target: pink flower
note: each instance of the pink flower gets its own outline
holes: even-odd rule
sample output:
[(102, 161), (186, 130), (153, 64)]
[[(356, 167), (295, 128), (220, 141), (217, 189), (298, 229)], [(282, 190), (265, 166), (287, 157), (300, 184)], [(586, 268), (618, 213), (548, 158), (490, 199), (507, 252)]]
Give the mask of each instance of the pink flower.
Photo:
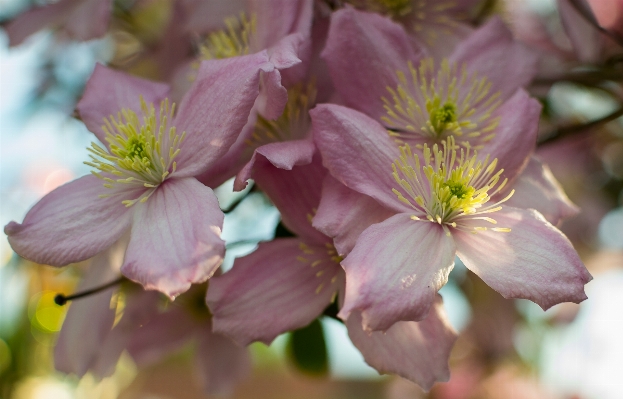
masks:
[(121, 271), (127, 277), (142, 284), (147, 289), (155, 289), (173, 297), (188, 289), (192, 283), (203, 282), (211, 276), (221, 263), (224, 249), (220, 234), (223, 216), (214, 193), (193, 177), (215, 164), (231, 145), (244, 125), (258, 93), (260, 71), (272, 71), (274, 67), (265, 51), (253, 55), (204, 63), (194, 84), (182, 100), (178, 112), (166, 98), (168, 86), (132, 77), (98, 66), (88, 84), (84, 96), (78, 105), (78, 111), (87, 126), (103, 144), (92, 144), (90, 165), (94, 168), (93, 175), (84, 176), (49, 193), (29, 211), (22, 224), (11, 222), (5, 228), (10, 244), (19, 255), (40, 263), (60, 266), (90, 258), (109, 247), (130, 229), (130, 239)]
[[(276, 169), (270, 165), (263, 165), (269, 170), (260, 173), (257, 182), (281, 211), (283, 223), (298, 237), (278, 239), (262, 244), (250, 255), (237, 259), (232, 270), (211, 280), (206, 299), (213, 316), (214, 331), (228, 336), (244, 346), (256, 340), (269, 344), (280, 333), (306, 326), (323, 312), (343, 289), (344, 275), (339, 263), (342, 259), (333, 246), (330, 239), (311, 227), (311, 217), (320, 199), (321, 185), (326, 174), (317, 157), (311, 165), (293, 167), (292, 171)], [(448, 356), (456, 337), (445, 316), (439, 296), (428, 316), (420, 322), (398, 322), (384, 333), (366, 333), (361, 326), (361, 316), (357, 311), (351, 314), (346, 323), (352, 341), (362, 353), (366, 362), (382, 373), (394, 373), (410, 379), (428, 390), (435, 381), (446, 381), (449, 377)]]
[(591, 278), (568, 239), (537, 212), (505, 206), (506, 198), (495, 198), (507, 181), (514, 178), (518, 167), (530, 154), (532, 146), (524, 146), (518, 138), (507, 141), (507, 147), (494, 147), (489, 157), (479, 156), (468, 149), (455, 145), (451, 135), (443, 145), (423, 146), (423, 156), (412, 153), (408, 145), (398, 148), (379, 123), (359, 112), (335, 105), (320, 105), (311, 111), (314, 139), (323, 157), (324, 164), (335, 178), (349, 188), (371, 197), (396, 214), (383, 222), (370, 226), (358, 238), (355, 246), (342, 263), (346, 273), (346, 298), (339, 316), (346, 320), (353, 311), (361, 312), (365, 330), (386, 330), (400, 320), (420, 320), (427, 315), (437, 292), (446, 282), (457, 254), (466, 266), (505, 297), (530, 299), (546, 309), (557, 303), (567, 301), (579, 302), (586, 298), (583, 287)]

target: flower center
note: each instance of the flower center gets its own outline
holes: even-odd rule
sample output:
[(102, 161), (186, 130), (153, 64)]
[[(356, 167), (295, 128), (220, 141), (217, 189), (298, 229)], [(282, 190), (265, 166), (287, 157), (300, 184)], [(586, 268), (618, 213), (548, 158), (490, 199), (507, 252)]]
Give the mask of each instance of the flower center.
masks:
[[(481, 215), (500, 211), (502, 203), (508, 200), (513, 195), (514, 190), (504, 199), (494, 203), (490, 202), (491, 197), (500, 192), (506, 184), (507, 178), (499, 184), (502, 169), (496, 171), (497, 159), (489, 162), (489, 156), (484, 160), (478, 160), (478, 154), (470, 149), (457, 146), (452, 135), (442, 142), (442, 149), (435, 143), (431, 149), (427, 144), (423, 145), (423, 164), (418, 154), (413, 154), (408, 144), (400, 147), (401, 155), (392, 165), (394, 179), (400, 185), (400, 189), (393, 189), (399, 200), (416, 210), (424, 212), (428, 221), (441, 224), (449, 235), (448, 226), (474, 232), (489, 228), (477, 225), (474, 221), (484, 221), (496, 225), (495, 219)], [(505, 232), (511, 230), (506, 228), (492, 228), (492, 230)], [(413, 220), (420, 220), (417, 216), (412, 216)]]
[(225, 19), (226, 28), (209, 34), (200, 48), (201, 59), (204, 60), (229, 58), (249, 54), (249, 44), (252, 36), (256, 30), (256, 17), (254, 14), (249, 20), (244, 13), (241, 13), (239, 18), (233, 17), (229, 17)]
[(338, 282), (340, 268), (339, 264), (344, 259), (337, 252), (333, 244), (326, 242), (323, 250), (314, 250), (301, 241), (298, 246), (302, 253), (297, 259), (301, 263), (308, 265), (312, 268), (317, 269), (315, 275), (320, 280), (315, 292), (319, 294), (326, 286), (335, 291), (334, 297), (339, 287)]
[(309, 109), (315, 105), (316, 91), (315, 84), (311, 81), (305, 88), (300, 83), (288, 90), (288, 101), (282, 114), (277, 120), (269, 120), (259, 115), (252, 136), (245, 142), (253, 149), (271, 143), (302, 139), (306, 137), (311, 124), (311, 120), (309, 116)]
[(501, 102), (499, 92), (490, 94), (491, 82), (485, 77), (478, 77), (476, 73), (467, 74), (465, 65), (461, 67), (460, 74), (456, 64), (450, 64), (447, 58), (443, 60), (440, 68), (436, 68), (433, 59), (429, 58), (422, 61), (417, 69), (409, 62), (410, 79), (401, 71), (396, 72), (400, 84), (395, 88), (387, 87), (392, 99), (382, 98), (387, 114), (381, 118), (399, 143), (422, 138), (432, 143), (440, 142), (450, 135), (462, 138), (459, 144), (477, 149), (481, 149), (485, 143), (493, 138), (500, 119), (492, 115)]
[[(104, 181), (104, 187), (111, 189), (119, 189), (123, 191), (135, 188), (143, 188), (142, 193), (138, 198), (125, 200), (121, 202), (129, 207), (138, 202), (145, 202), (158, 186), (174, 173), (177, 166), (175, 160), (180, 151), (180, 146), (185, 137), (185, 132), (178, 136), (175, 126), (168, 127), (168, 122), (173, 116), (175, 109), (175, 103), (171, 107), (167, 98), (161, 102), (159, 112), (156, 112), (153, 104), (146, 104), (141, 96), (142, 122), (136, 113), (129, 109), (122, 109), (116, 117), (112, 115), (104, 120), (103, 129), (106, 135), (105, 139), (109, 146), (109, 150), (93, 142), (88, 150), (90, 159), (86, 164), (96, 169), (93, 174)], [(108, 197), (113, 193), (105, 193), (99, 197)]]

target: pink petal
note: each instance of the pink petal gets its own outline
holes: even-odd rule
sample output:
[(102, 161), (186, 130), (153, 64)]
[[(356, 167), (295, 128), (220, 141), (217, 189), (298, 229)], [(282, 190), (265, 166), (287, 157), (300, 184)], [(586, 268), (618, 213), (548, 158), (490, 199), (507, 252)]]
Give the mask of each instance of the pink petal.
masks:
[(361, 327), (362, 319), (358, 312), (353, 312), (346, 323), (350, 337), (354, 344), (362, 353), (367, 363), (383, 374), (387, 373), (399, 375), (416, 383), (428, 391), (436, 381), (449, 381), (450, 373), (448, 362), (450, 352), (457, 338), (457, 334), (450, 325), (445, 314), (441, 297), (437, 295), (436, 300), (426, 318), (418, 322), (397, 322), (386, 331), (366, 333)]
[(321, 104), (310, 111), (312, 122), (312, 133), (316, 144), (322, 155), (324, 165), (336, 179), (349, 188), (372, 197), (384, 206), (399, 212), (412, 211), (407, 206), (398, 200), (392, 189), (398, 185), (392, 175), (392, 163), (399, 158), (399, 149), (387, 132), (378, 122), (359, 112), (345, 107), (329, 104)]
[[(115, 310), (110, 308), (110, 303), (114, 292), (118, 287), (113, 287), (71, 303), (54, 349), (54, 364), (56, 369), (65, 373), (72, 373), (82, 377), (95, 365), (100, 354), (101, 344), (112, 328), (115, 318)], [(119, 269), (123, 252), (116, 254), (120, 250), (116, 245), (100, 253), (93, 258), (87, 271), (75, 292), (82, 292), (110, 282), (119, 277)]]
[(251, 38), (252, 42), (251, 46), (256, 52), (277, 45), (280, 40), (292, 33), (300, 33), (308, 37), (311, 26), (313, 14), (313, 0), (273, 0), (269, 3), (264, 0), (251, 0), (248, 4), (248, 10), (250, 15), (255, 15), (257, 22), (257, 29), (255, 33)]
[(19, 45), (27, 38), (31, 35), (49, 26), (53, 26), (62, 24), (64, 20), (68, 17), (79, 2), (79, 0), (61, 0), (55, 3), (42, 6), (36, 6), (17, 16), (7, 24), (5, 28), (9, 39), (9, 46), (15, 46)]
[(107, 30), (112, 12), (113, 4), (113, 0), (85, 0), (79, 4), (68, 19), (64, 27), (71, 37), (81, 41), (85, 41), (104, 36)]
[(260, 244), (259, 248), (250, 255), (236, 260), (233, 269), (223, 275), (211, 279), (206, 300), (213, 315), (213, 331), (227, 335), (241, 345), (246, 345), (254, 341), (259, 341), (270, 344), (277, 335), (287, 331), (305, 326), (315, 319), (329, 304), (339, 288), (342, 274), (339, 265), (331, 259), (324, 245), (302, 247), (300, 239), (288, 238)]
[(541, 106), (539, 102), (531, 97), (521, 88), (509, 99), (496, 110), (496, 116), (500, 116), (500, 124), (495, 131), (496, 135), (480, 152), (483, 158), (486, 154), (498, 159), (497, 169), (504, 169), (503, 177), (508, 178), (510, 182), (520, 173), (528, 162), (535, 149), (538, 130), (538, 124), (541, 111)]
[(326, 62), (335, 87), (346, 105), (362, 112), (377, 120), (386, 113), (383, 104), (382, 97), (388, 95), (387, 87), (395, 87), (399, 84), (396, 72), (400, 70), (407, 70), (407, 61), (412, 61), (417, 66), (423, 53), (415, 51), (413, 46), (402, 27), (389, 19), (376, 14), (359, 11), (347, 7), (332, 14), (330, 28), (326, 46), (321, 56)]
[(511, 228), (511, 232), (504, 233), (487, 230), (474, 234), (458, 231), (453, 232), (459, 257), (467, 267), (481, 278), (490, 286), (506, 298), (519, 298), (530, 299), (545, 309), (562, 302), (580, 302), (587, 298), (584, 292), (584, 285), (592, 279), (567, 237), (543, 218), (541, 214), (531, 209), (526, 210), (509, 207), (490, 215), (497, 221), (497, 227)]
[[(255, 176), (258, 171), (266, 171), (267, 167), (254, 168), (258, 156), (270, 162), (270, 164), (279, 169), (290, 170), (296, 165), (302, 165), (309, 164), (312, 160), (313, 155), (315, 151), (315, 146), (311, 138), (308, 139), (269, 143), (261, 146), (256, 149), (251, 159), (242, 169), (238, 174), (234, 183), (234, 191), (240, 191), (246, 187), (247, 180)], [(253, 169), (257, 169), (256, 173)], [(267, 162), (260, 162), (263, 164)]]
[(288, 96), (287, 89), (281, 84), (281, 75), (279, 70), (275, 69), (269, 72), (265, 72), (261, 74), (260, 87), (260, 91), (255, 104), (255, 109), (266, 118), (273, 120), (278, 118), (282, 113), (287, 103)]
[(458, 46), (449, 60), (460, 64), (466, 63), (468, 73), (477, 72), (479, 76), (486, 76), (492, 83), (490, 94), (500, 91), (503, 100), (514, 94), (518, 88), (525, 86), (531, 81), (537, 72), (538, 57), (534, 52), (520, 43), (513, 40), (512, 34), (498, 17), (494, 17), (477, 30)]
[(160, 103), (169, 93), (169, 85), (150, 81), (132, 76), (125, 73), (108, 68), (100, 64), (96, 64), (94, 71), (87, 83), (82, 97), (76, 107), (80, 117), (90, 131), (95, 134), (102, 143), (108, 146), (102, 126), (104, 125), (104, 118), (115, 116), (124, 108), (129, 108), (141, 116), (140, 95), (148, 103), (153, 103), (157, 109)]
[(224, 244), (220, 237), (223, 220), (223, 215), (213, 191), (192, 178), (170, 179), (164, 182), (144, 204), (137, 204), (132, 225), (131, 237), (122, 271), (125, 276), (143, 285), (145, 289), (161, 291), (170, 297), (174, 297), (188, 289), (192, 283), (200, 283), (207, 280), (221, 264), (224, 252)]
[(283, 224), (292, 232), (307, 243), (322, 244), (329, 241), (326, 236), (312, 227), (311, 220), (320, 201), (322, 182), (328, 172), (321, 164), (320, 156), (316, 156), (311, 164), (294, 167), (291, 171), (278, 169), (266, 162), (259, 166), (254, 178), (259, 187), (263, 190), (280, 212)]
[(511, 188), (515, 190), (514, 194), (505, 204), (508, 206), (525, 209), (532, 208), (540, 212), (548, 221), (554, 225), (559, 225), (562, 220), (575, 215), (579, 212), (579, 208), (571, 202), (547, 165), (543, 164), (537, 156), (532, 156), (523, 172), (515, 181)]
[(440, 226), (431, 222), (411, 220), (410, 215), (404, 213), (393, 216), (385, 221), (371, 226), (361, 234), (354, 248), (341, 263), (346, 272), (346, 292), (345, 303), (339, 314), (340, 318), (346, 320), (353, 311), (361, 311), (364, 330), (387, 330), (397, 321), (416, 321), (424, 319), (435, 299), (436, 293), (447, 281), (448, 275), (454, 266), (455, 246), (452, 237), (447, 236)]
[(197, 372), (205, 391), (210, 395), (217, 397), (230, 397), (234, 389), (238, 383), (246, 378), (251, 372), (251, 361), (248, 349), (238, 346), (228, 338), (219, 334), (211, 333), (208, 326), (204, 331), (200, 331), (198, 346), (195, 353), (196, 365)]
[(313, 221), (313, 227), (330, 237), (334, 239), (334, 244), (339, 254), (344, 255), (348, 254), (353, 248), (359, 235), (372, 224), (380, 223), (396, 213), (383, 207), (371, 198), (349, 189), (340, 183), (331, 176), (327, 176), (324, 181), (322, 192), (322, 197)]
[(246, 124), (250, 112), (259, 92), (260, 71), (270, 72), (274, 68), (268, 61), (266, 51), (256, 54), (219, 60), (203, 61), (194, 84), (182, 99), (174, 123), (179, 133), (186, 131), (186, 138), (182, 144), (177, 163), (178, 169), (176, 176), (193, 176), (206, 170), (228, 151)]
[[(569, 0), (558, 0), (557, 3), (560, 16), (564, 29), (571, 42), (574, 51), (579, 61), (587, 63), (598, 63), (602, 49), (601, 34), (594, 25), (587, 21), (583, 15), (579, 13)], [(590, 6), (583, 1), (586, 12), (587, 10), (590, 14)], [(602, 2), (605, 4), (609, 2)]]
[(56, 266), (61, 266), (87, 259), (110, 247), (130, 226), (130, 209), (122, 205), (123, 193), (106, 198), (97, 198), (110, 190), (103, 187), (101, 180), (92, 175), (88, 175), (61, 186), (43, 197), (27, 214), (22, 224), (11, 222), (5, 226), (4, 231), (14, 251), (21, 256), (34, 262)]

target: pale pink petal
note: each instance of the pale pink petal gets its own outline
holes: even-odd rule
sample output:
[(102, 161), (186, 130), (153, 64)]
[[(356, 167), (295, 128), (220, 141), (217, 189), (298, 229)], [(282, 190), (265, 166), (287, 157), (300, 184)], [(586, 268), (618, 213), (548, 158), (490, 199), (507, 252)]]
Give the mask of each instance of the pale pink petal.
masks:
[(236, 385), (247, 377), (251, 372), (252, 365), (248, 349), (238, 346), (227, 337), (211, 332), (208, 324), (203, 331), (198, 331), (198, 346), (195, 352), (196, 369), (204, 389), (208, 394), (217, 397), (230, 397)]
[[(112, 328), (115, 318), (115, 310), (109, 306), (114, 292), (118, 287), (111, 287), (105, 290), (70, 303), (62, 328), (54, 348), (54, 364), (56, 369), (65, 373), (72, 373), (82, 377), (95, 365), (100, 354), (101, 344)], [(83, 292), (103, 285), (113, 281), (119, 277), (119, 268), (122, 258), (122, 253), (118, 255), (119, 248), (115, 245), (109, 249), (100, 253), (93, 258), (86, 273), (75, 292)]]
[(315, 107), (310, 113), (312, 120), (312, 133), (316, 144), (322, 155), (324, 165), (338, 181), (350, 188), (373, 198), (383, 205), (399, 212), (412, 211), (404, 203), (400, 202), (391, 190), (398, 185), (392, 175), (392, 163), (400, 156), (398, 146), (390, 137), (387, 131), (378, 122), (359, 112), (345, 107), (331, 104), (322, 104)]
[(193, 176), (206, 170), (228, 151), (246, 124), (252, 107), (259, 93), (260, 71), (269, 72), (274, 68), (268, 61), (266, 52), (256, 54), (219, 60), (202, 61), (201, 65), (195, 82), (181, 101), (174, 123), (179, 133), (186, 132), (186, 136), (177, 159), (177, 176)]
[(438, 224), (426, 221), (413, 221), (410, 214), (402, 214), (393, 216), (385, 221), (371, 226), (360, 235), (354, 248), (342, 262), (346, 275), (346, 293), (344, 305), (338, 316), (346, 320), (353, 311), (361, 311), (364, 330), (386, 330), (399, 321), (417, 321), (426, 317), (438, 291), (447, 281), (448, 276), (454, 265), (455, 245), (453, 241)]
[(280, 40), (292, 33), (298, 33), (309, 36), (313, 14), (313, 0), (271, 0), (269, 3), (264, 0), (250, 0), (248, 4), (248, 10), (250, 15), (255, 15), (257, 22), (257, 30), (251, 38), (251, 50), (258, 51), (269, 48), (277, 45)]
[(536, 211), (506, 207), (490, 216), (497, 221), (497, 228), (511, 228), (511, 232), (480, 231), (476, 234), (458, 231), (453, 232), (459, 257), (468, 268), (479, 276), (486, 283), (506, 298), (517, 298), (530, 299), (545, 309), (562, 302), (580, 302), (587, 298), (584, 292), (584, 285), (592, 279), (567, 237), (548, 222)]
[(528, 162), (535, 149), (538, 130), (538, 124), (541, 111), (541, 104), (522, 89), (520, 89), (509, 99), (496, 110), (495, 115), (500, 117), (500, 122), (495, 132), (495, 137), (489, 142), (484, 147), (480, 152), (482, 158), (487, 155), (498, 160), (497, 169), (504, 169), (503, 176), (512, 181), (523, 169)]
[(260, 244), (258, 250), (247, 256), (236, 259), (233, 269), (223, 275), (211, 279), (207, 297), (207, 303), (213, 315), (213, 330), (226, 335), (243, 346), (255, 341), (261, 341), (269, 345), (278, 334), (294, 329), (304, 327), (316, 318), (329, 304), (340, 286), (341, 269), (337, 263), (331, 259), (324, 245), (301, 246), (301, 240), (294, 238), (288, 238)]
[(575, 215), (579, 212), (579, 208), (571, 202), (547, 165), (543, 164), (536, 156), (532, 156), (523, 172), (509, 189), (514, 189), (515, 193), (505, 204), (509, 206), (524, 209), (533, 208), (540, 212), (548, 221), (554, 225), (559, 225), (562, 220)]
[(322, 190), (322, 197), (313, 221), (313, 226), (328, 236), (334, 239), (334, 244), (339, 254), (344, 255), (348, 254), (355, 245), (357, 239), (362, 232), (372, 224), (379, 223), (392, 216), (396, 213), (381, 206), (372, 198), (349, 189), (330, 176), (326, 176)]
[(255, 110), (267, 119), (273, 120), (278, 118), (282, 113), (287, 103), (288, 96), (287, 89), (281, 84), (281, 75), (279, 70), (275, 69), (269, 72), (263, 72), (260, 76), (260, 89), (259, 94), (255, 103)]
[[(571, 42), (575, 53), (579, 61), (590, 63), (595, 63), (599, 61), (600, 55), (602, 49), (601, 32), (582, 15), (576, 9), (569, 0), (558, 0), (557, 3), (560, 16), (565, 31)], [(583, 1), (584, 5), (584, 10), (590, 12), (590, 7)]]
[(106, 198), (97, 197), (110, 190), (103, 187), (101, 180), (92, 175), (88, 175), (61, 186), (43, 197), (27, 214), (22, 224), (11, 222), (5, 226), (4, 231), (14, 251), (21, 256), (34, 262), (56, 266), (62, 266), (87, 259), (110, 247), (130, 226), (131, 209), (125, 207), (121, 202), (126, 199), (123, 193)]
[(450, 374), (448, 363), (449, 356), (457, 336), (446, 317), (441, 298), (438, 294), (436, 300), (426, 318), (418, 322), (397, 322), (385, 332), (375, 332), (367, 333), (361, 328), (362, 318), (358, 312), (352, 312), (346, 323), (349, 335), (353, 343), (362, 353), (366, 362), (382, 374), (389, 373), (398, 375), (416, 383), (428, 391), (435, 382), (444, 382), (449, 380)]
[(321, 56), (326, 62), (335, 87), (346, 105), (362, 112), (378, 120), (386, 114), (382, 97), (388, 95), (387, 87), (395, 88), (398, 84), (397, 71), (407, 69), (407, 61), (412, 61), (416, 66), (424, 53), (415, 51), (402, 26), (378, 14), (363, 12), (347, 7), (332, 14), (330, 28), (326, 46)]
[(113, 70), (98, 63), (87, 83), (82, 97), (76, 107), (80, 117), (90, 131), (95, 134), (102, 143), (108, 146), (102, 126), (104, 125), (104, 119), (112, 116), (116, 117), (123, 108), (129, 109), (141, 116), (140, 96), (142, 96), (146, 103), (153, 103), (157, 109), (160, 103), (169, 93), (169, 85), (150, 81), (129, 75), (123, 72)]
[(295, 167), (290, 171), (277, 169), (266, 161), (258, 166), (255, 181), (271, 200), (281, 213), (282, 222), (287, 228), (304, 241), (308, 243), (318, 243), (323, 244), (329, 240), (326, 236), (312, 227), (311, 219), (320, 201), (322, 182), (328, 172), (321, 164), (321, 158), (317, 155), (310, 164)]
[(42, 6), (36, 6), (17, 16), (7, 24), (5, 28), (9, 41), (9, 46), (16, 46), (20, 44), (31, 35), (49, 26), (53, 26), (61, 24), (66, 19), (78, 2), (80, 0), (61, 0), (55, 3)]
[(183, 1), (187, 14), (187, 20), (185, 24), (185, 29), (200, 34), (204, 34), (210, 31), (224, 28), (224, 20), (229, 17), (236, 16), (245, 11), (248, 0), (209, 1), (202, 0), (185, 0)]
[(498, 17), (495, 17), (477, 30), (458, 46), (450, 58), (450, 61), (460, 64), (466, 63), (467, 73), (477, 72), (479, 76), (485, 76), (492, 83), (491, 94), (501, 91), (501, 99), (506, 99), (515, 93), (518, 88), (525, 86), (532, 80), (537, 71), (538, 58), (535, 52), (526, 47), (522, 44), (514, 41), (512, 34)]
[(75, 8), (64, 25), (64, 28), (72, 38), (82, 41), (85, 41), (104, 36), (107, 30), (112, 12), (113, 4), (113, 0), (84, 0)]
[(224, 244), (220, 237), (223, 220), (223, 214), (218, 205), (218, 201), (210, 188), (206, 187), (193, 178), (170, 179), (161, 184), (146, 202), (137, 204), (132, 223), (131, 237), (122, 271), (125, 276), (142, 284), (146, 289), (161, 291), (172, 298), (187, 290), (191, 284), (204, 282), (215, 272), (222, 262), (224, 251)]
[[(315, 146), (311, 138), (306, 139), (271, 143), (261, 146), (256, 149), (251, 159), (242, 169), (238, 174), (234, 183), (234, 190), (240, 191), (246, 187), (247, 180), (254, 177), (257, 172), (254, 172), (254, 166), (256, 163), (258, 156), (270, 162), (270, 164), (279, 169), (290, 170), (296, 165), (302, 165), (309, 164), (312, 160), (315, 150)], [(265, 168), (256, 168), (259, 172), (267, 169)]]

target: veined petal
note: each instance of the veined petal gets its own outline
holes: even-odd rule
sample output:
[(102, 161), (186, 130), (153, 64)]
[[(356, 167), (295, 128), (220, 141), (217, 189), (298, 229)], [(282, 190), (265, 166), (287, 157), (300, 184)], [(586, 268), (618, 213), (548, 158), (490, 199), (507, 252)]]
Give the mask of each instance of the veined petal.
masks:
[(22, 224), (11, 222), (5, 226), (4, 231), (14, 251), (21, 256), (34, 262), (56, 266), (62, 266), (87, 259), (110, 247), (129, 228), (131, 210), (122, 204), (124, 197), (114, 194), (105, 198), (98, 198), (106, 190), (102, 185), (102, 181), (93, 175), (87, 175), (57, 188), (42, 198), (27, 214)]
[(137, 204), (132, 225), (131, 236), (122, 271), (125, 276), (141, 284), (147, 289), (161, 291), (172, 298), (187, 290), (191, 284), (206, 281), (216, 270), (222, 262), (224, 251), (224, 243), (220, 237), (223, 220), (223, 214), (211, 189), (203, 185), (193, 178), (170, 179), (163, 183), (145, 203)]
[(417, 65), (423, 54), (416, 52), (402, 26), (380, 15), (356, 10), (349, 6), (332, 14), (330, 28), (325, 48), (321, 56), (327, 63), (334, 86), (346, 105), (362, 112), (377, 120), (386, 114), (382, 97), (387, 95), (387, 87), (395, 88), (399, 82), (396, 72), (407, 69), (407, 61), (412, 61)]
[(515, 181), (512, 187), (515, 191), (514, 195), (504, 204), (508, 206), (525, 209), (532, 208), (540, 212), (548, 221), (554, 225), (559, 225), (562, 220), (575, 215), (579, 212), (579, 208), (571, 202), (547, 165), (543, 164), (538, 157), (532, 156), (522, 173)]
[(353, 312), (349, 317), (346, 323), (349, 335), (353, 343), (362, 353), (366, 362), (382, 374), (386, 373), (397, 374), (416, 383), (428, 391), (436, 381), (444, 382), (449, 380), (450, 374), (448, 363), (450, 352), (457, 338), (457, 334), (451, 326), (444, 311), (441, 298), (438, 294), (435, 301), (426, 318), (418, 322), (397, 322), (385, 332), (375, 332), (367, 333), (362, 328), (362, 319), (359, 312)]
[(541, 104), (522, 89), (518, 89), (515, 94), (496, 110), (496, 116), (500, 116), (500, 123), (495, 131), (496, 135), (480, 152), (481, 158), (487, 155), (498, 159), (497, 168), (504, 169), (503, 176), (512, 181), (518, 176), (528, 162), (535, 149), (538, 130), (538, 123), (541, 111)]
[(453, 231), (459, 257), (468, 268), (506, 298), (520, 298), (532, 300), (545, 309), (562, 302), (580, 302), (587, 298), (584, 292), (584, 285), (592, 279), (569, 240), (557, 229), (544, 219), (542, 215), (532, 209), (526, 210), (509, 207), (505, 207), (494, 214), (498, 226), (512, 229), (507, 233), (486, 230), (473, 234), (460, 231)]
[(329, 104), (321, 104), (309, 112), (312, 118), (312, 133), (316, 144), (322, 155), (324, 165), (338, 181), (350, 188), (373, 198), (383, 205), (398, 212), (408, 212), (413, 210), (400, 201), (392, 190), (397, 184), (392, 175), (392, 162), (400, 157), (398, 146), (390, 137), (386, 130), (377, 122), (364, 114), (345, 107)]
[(228, 336), (241, 345), (246, 345), (256, 340), (269, 345), (278, 334), (294, 329), (304, 327), (316, 318), (331, 302), (343, 280), (343, 275), (338, 263), (331, 259), (326, 246), (301, 245), (301, 240), (294, 238), (288, 238), (260, 244), (256, 251), (247, 256), (236, 259), (233, 269), (223, 275), (211, 279), (207, 295), (207, 303), (213, 315), (213, 330)]
[(494, 17), (478, 29), (458, 46), (450, 58), (450, 62), (455, 62), (459, 65), (465, 63), (469, 74), (477, 72), (479, 76), (486, 76), (492, 84), (491, 93), (501, 92), (502, 101), (514, 94), (518, 88), (526, 86), (533, 78), (537, 72), (538, 57), (536, 53), (522, 44), (514, 40), (511, 32), (498, 17)]
[(76, 108), (81, 119), (89, 130), (96, 135), (100, 142), (108, 147), (108, 143), (105, 139), (106, 135), (102, 128), (105, 119), (112, 115), (116, 117), (119, 112), (124, 108), (132, 110), (138, 115), (142, 115), (140, 101), (140, 96), (148, 103), (154, 103), (155, 108), (159, 106), (160, 101), (167, 97), (170, 89), (168, 85), (154, 82), (132, 76), (123, 72), (113, 70), (100, 64), (96, 64), (95, 68), (85, 87), (84, 93)]
[(246, 124), (252, 107), (259, 93), (260, 71), (270, 72), (275, 68), (269, 63), (267, 53), (264, 51), (251, 55), (202, 62), (195, 82), (181, 101), (178, 113), (173, 124), (179, 133), (186, 132), (186, 137), (181, 146), (181, 150), (177, 161), (178, 169), (175, 176), (194, 176), (206, 170), (228, 151)]
[(402, 213), (394, 216), (381, 223), (373, 225), (367, 229), (360, 235), (354, 248), (342, 262), (346, 275), (346, 290), (345, 303), (338, 316), (346, 320), (353, 311), (361, 311), (364, 329), (386, 331), (397, 321), (416, 321), (424, 319), (435, 299), (436, 293), (447, 281), (448, 275), (454, 266), (455, 246), (453, 239), (447, 235), (440, 225), (431, 222), (411, 219), (411, 215)]
[(392, 216), (396, 213), (381, 206), (373, 199), (348, 188), (329, 175), (324, 180), (322, 191), (322, 197), (313, 221), (313, 227), (330, 237), (334, 238), (334, 244), (339, 254), (344, 256), (348, 254), (355, 245), (357, 239), (362, 232), (372, 224), (379, 223)]

